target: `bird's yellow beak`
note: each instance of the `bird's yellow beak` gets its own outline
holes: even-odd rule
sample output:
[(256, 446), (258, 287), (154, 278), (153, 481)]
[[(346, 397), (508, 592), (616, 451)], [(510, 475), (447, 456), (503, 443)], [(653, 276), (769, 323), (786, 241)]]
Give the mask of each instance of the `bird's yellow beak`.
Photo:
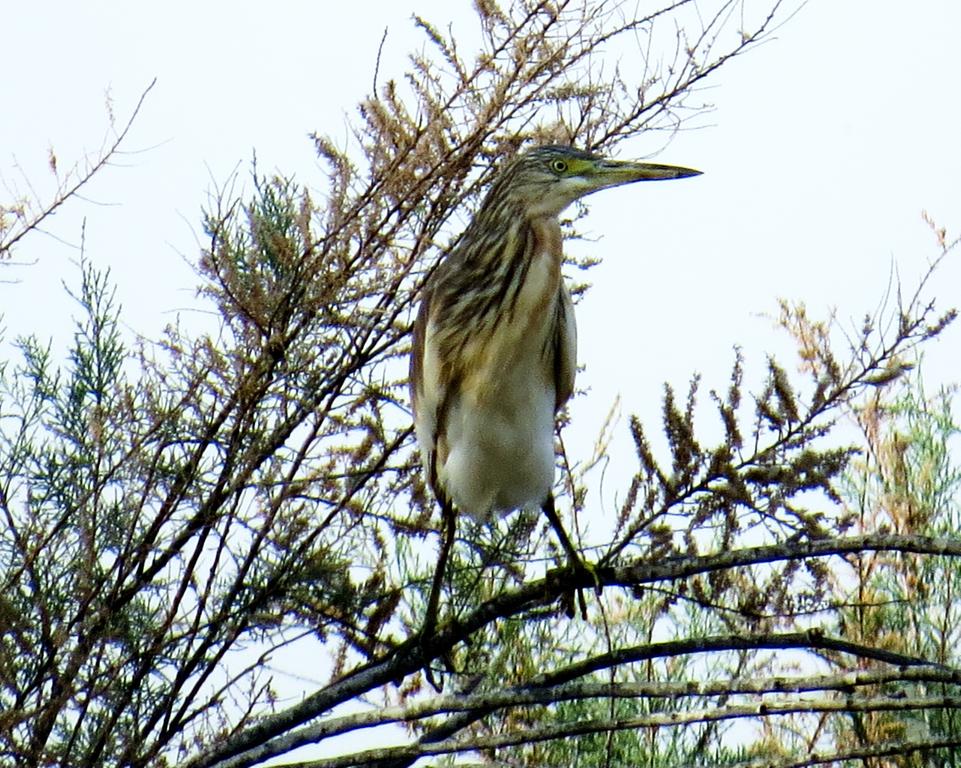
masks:
[(596, 163), (590, 176), (597, 182), (599, 187), (606, 187), (642, 181), (676, 179), (700, 175), (700, 171), (684, 167), (642, 162), (603, 160)]

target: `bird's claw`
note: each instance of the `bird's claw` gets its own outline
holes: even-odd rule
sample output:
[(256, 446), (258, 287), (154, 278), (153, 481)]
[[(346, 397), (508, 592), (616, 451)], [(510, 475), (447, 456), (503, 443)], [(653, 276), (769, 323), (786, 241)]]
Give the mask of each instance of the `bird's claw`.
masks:
[(597, 566), (595, 563), (582, 559), (578, 565), (580, 569), (587, 572), (592, 578), (595, 595), (600, 596), (602, 593), (602, 585)]
[[(561, 595), (561, 604), (567, 618), (574, 618), (579, 609), (582, 619), (587, 620), (587, 606), (582, 587)], [(584, 560), (579, 557), (570, 562), (575, 574), (586, 573), (590, 575), (593, 585), (595, 595), (600, 596), (602, 592), (602, 585), (596, 564)], [(574, 597), (576, 593), (576, 605)]]

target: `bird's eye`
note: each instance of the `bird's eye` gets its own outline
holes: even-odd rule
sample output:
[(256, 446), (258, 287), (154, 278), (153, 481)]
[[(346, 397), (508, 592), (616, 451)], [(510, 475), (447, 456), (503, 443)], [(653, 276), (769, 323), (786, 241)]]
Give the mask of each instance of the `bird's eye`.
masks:
[(564, 173), (568, 169), (568, 165), (564, 160), (560, 159), (556, 159), (551, 162), (551, 166), (552, 170), (556, 173)]

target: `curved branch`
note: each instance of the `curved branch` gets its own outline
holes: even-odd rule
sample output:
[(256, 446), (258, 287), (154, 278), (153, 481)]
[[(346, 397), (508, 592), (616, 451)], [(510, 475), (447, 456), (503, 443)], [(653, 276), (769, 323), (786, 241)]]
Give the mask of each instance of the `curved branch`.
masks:
[(32, 216), (20, 223), (20, 231), (14, 233), (5, 240), (0, 240), (0, 257), (10, 253), (15, 245), (30, 232), (38, 229), (42, 222), (51, 216), (65, 203), (79, 192), (100, 170), (104, 168), (117, 153), (126, 138), (148, 95), (157, 82), (155, 77), (140, 95), (137, 103), (123, 127), (110, 144), (102, 147), (98, 155), (76, 179), (69, 187), (65, 180), (55, 195), (53, 200)]
[(793, 693), (833, 691), (848, 691), (856, 687), (912, 682), (922, 682), (961, 685), (961, 670), (943, 669), (932, 664), (908, 669), (882, 670), (865, 670), (833, 675), (818, 675), (800, 678), (776, 677), (724, 680), (665, 682), (661, 681), (601, 683), (589, 682), (542, 686), (521, 686), (502, 691), (491, 691), (467, 695), (445, 695), (403, 706), (380, 708), (330, 719), (302, 731), (296, 744), (288, 744), (287, 749), (361, 729), (395, 723), (410, 722), (434, 715), (458, 712), (485, 715), (498, 709), (520, 706), (555, 704), (559, 702), (601, 698), (610, 699), (705, 697), (742, 694)]
[[(553, 603), (575, 587), (590, 588), (596, 585), (591, 575), (563, 568), (550, 571), (545, 577), (490, 599), (462, 620), (447, 622), (428, 639), (413, 637), (384, 658), (362, 666), (295, 705), (233, 735), (185, 764), (186, 768), (205, 768), (222, 763), (227, 766), (251, 765), (278, 753), (267, 743), (364, 692), (404, 678), (445, 655), (456, 645), (495, 621)], [(917, 536), (873, 534), (848, 538), (786, 543), (743, 549), (698, 557), (681, 557), (655, 562), (637, 561), (626, 566), (597, 568), (596, 575), (601, 586), (639, 586), (651, 582), (681, 579), (712, 571), (755, 564), (870, 551), (896, 551), (936, 555), (961, 556), (961, 540)], [(532, 685), (555, 685), (606, 666), (665, 655), (756, 647), (796, 647), (834, 649), (896, 664), (921, 665), (929, 662), (839, 640), (814, 630), (801, 633), (753, 638), (743, 636), (681, 641), (618, 651), (575, 664), (546, 678), (532, 681)]]
[[(348, 768), (359, 765), (368, 765), (387, 758), (428, 756), (523, 745), (580, 735), (645, 728), (678, 726), (727, 720), (805, 713), (908, 711), (939, 709), (961, 709), (961, 697), (950, 696), (900, 698), (878, 696), (807, 700), (775, 700), (743, 705), (734, 705), (687, 712), (662, 712), (630, 718), (607, 718), (560, 723), (501, 734), (482, 736), (463, 741), (450, 740), (431, 744), (419, 744), (370, 750), (336, 758), (288, 764), (289, 768)], [(819, 762), (829, 762), (828, 757), (822, 757)]]

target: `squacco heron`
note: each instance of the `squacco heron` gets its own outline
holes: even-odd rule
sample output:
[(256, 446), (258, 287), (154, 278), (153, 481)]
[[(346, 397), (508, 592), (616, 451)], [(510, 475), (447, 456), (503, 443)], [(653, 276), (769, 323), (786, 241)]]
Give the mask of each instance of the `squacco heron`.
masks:
[(573, 393), (576, 364), (576, 326), (570, 293), (562, 276), (563, 248), (559, 214), (576, 200), (601, 189), (646, 180), (675, 179), (697, 175), (700, 171), (660, 164), (616, 161), (565, 146), (540, 146), (518, 156), (500, 172), (466, 231), (425, 285), (414, 329), (410, 369), (410, 385), (416, 433), (428, 481), (443, 510), (443, 540), (427, 608), (425, 635), (433, 628), (446, 564), (454, 538), (457, 510), (483, 522), (495, 514), (538, 505), (546, 514), (574, 569), (586, 568), (556, 513), (552, 491), (555, 468), (554, 431), (556, 414)]

